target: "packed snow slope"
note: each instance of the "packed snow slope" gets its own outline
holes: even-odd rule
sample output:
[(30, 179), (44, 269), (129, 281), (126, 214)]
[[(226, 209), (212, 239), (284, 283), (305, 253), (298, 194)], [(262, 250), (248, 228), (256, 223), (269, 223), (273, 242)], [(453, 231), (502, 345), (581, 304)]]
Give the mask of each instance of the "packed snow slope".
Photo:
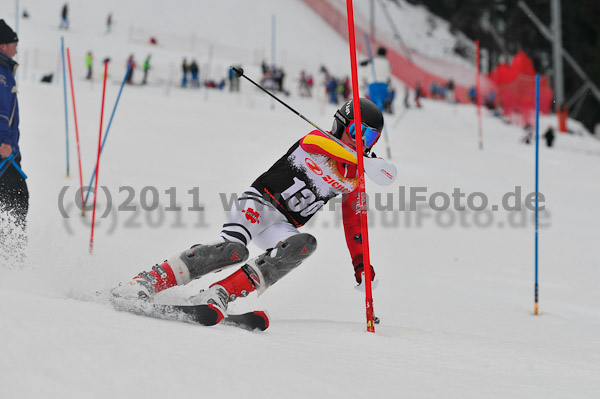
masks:
[[(327, 207), (302, 229), (318, 238), (318, 252), (259, 298), (254, 294), (230, 305), (233, 312), (266, 308), (271, 317), (271, 327), (265, 333), (251, 333), (223, 325), (208, 328), (115, 312), (107, 302), (93, 300), (95, 292), (108, 289), (193, 244), (215, 240), (225, 215), (224, 207), (233, 194), (240, 193), (311, 127), (243, 80), (240, 93), (178, 88), (179, 64), (184, 56), (197, 58), (217, 79), (228, 64), (242, 63), (251, 78), (259, 79), (259, 61), (270, 56), (272, 15), (277, 15), (277, 63), (287, 68), (291, 96), (284, 99), (318, 125), (328, 130), (336, 107), (322, 102), (322, 93), (311, 99), (298, 98), (293, 81), (302, 67), (315, 72), (321, 63), (349, 75), (347, 46), (299, 1), (71, 1), (71, 27), (67, 32), (57, 30), (61, 1), (30, 1), (25, 5), (31, 17), (19, 23), (21, 70), (19, 74), (23, 168), (30, 177), (29, 246), (25, 265), (3, 260), (0, 268), (0, 385), (3, 398), (597, 398), (600, 394), (600, 271), (597, 250), (600, 143), (583, 135), (559, 135), (554, 148), (540, 147), (540, 187), (547, 210), (539, 215), (540, 316), (533, 316), (534, 212), (491, 211), (492, 205), (501, 205), (504, 194), (521, 190), (521, 202), (534, 190), (534, 147), (520, 142), (523, 131), (484, 113), (484, 150), (478, 150), (476, 108), (426, 100), (422, 109), (411, 108), (406, 113), (398, 102), (395, 114), (385, 116), (393, 162), (398, 166), (399, 178), (392, 186), (378, 187), (367, 180), (372, 261), (380, 283), (374, 292), (374, 309), (382, 321), (373, 335), (365, 332), (364, 296), (354, 289), (353, 273), (338, 213)], [(87, 185), (95, 164), (102, 93), (100, 60), (111, 57), (104, 126), (106, 128), (124, 71), (125, 58), (132, 52), (139, 59), (152, 52), (154, 66), (148, 86), (125, 86), (101, 159), (95, 247), (91, 256), (88, 252), (91, 211), (83, 219), (74, 206), (79, 183), (73, 117), (69, 110), (70, 178), (66, 179), (63, 80), (41, 85), (40, 75), (57, 71), (60, 37), (71, 47), (84, 184)], [(489, 200), (488, 210), (476, 212), (482, 194), (471, 196), (471, 207), (465, 211), (436, 211), (425, 202), (417, 202), (417, 211), (399, 210), (409, 201), (411, 188), (434, 194), (438, 207), (455, 189), (466, 195), (459, 202), (465, 207), (471, 193), (485, 193)], [(227, 274), (227, 270), (196, 281), (156, 300), (178, 302)], [(97, 57), (93, 84), (85, 81), (84, 54), (91, 49)], [(113, 32), (105, 34), (104, 18), (114, 12)], [(157, 36), (158, 48), (147, 44), (147, 36)], [(555, 118), (542, 119), (541, 134)], [(385, 155), (385, 140), (377, 144), (379, 155)]]

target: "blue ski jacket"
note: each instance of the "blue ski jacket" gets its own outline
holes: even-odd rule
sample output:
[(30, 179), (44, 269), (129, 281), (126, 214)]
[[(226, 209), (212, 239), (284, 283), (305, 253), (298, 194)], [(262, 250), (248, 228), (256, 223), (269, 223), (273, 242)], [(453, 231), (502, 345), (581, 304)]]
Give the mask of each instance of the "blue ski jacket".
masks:
[(0, 52), (0, 144), (5, 143), (11, 145), (15, 154), (20, 154), (18, 144), (20, 135), (19, 130), (19, 113), (17, 97), (17, 89), (14, 76), (15, 76), (18, 65), (15, 61), (9, 58), (4, 54)]

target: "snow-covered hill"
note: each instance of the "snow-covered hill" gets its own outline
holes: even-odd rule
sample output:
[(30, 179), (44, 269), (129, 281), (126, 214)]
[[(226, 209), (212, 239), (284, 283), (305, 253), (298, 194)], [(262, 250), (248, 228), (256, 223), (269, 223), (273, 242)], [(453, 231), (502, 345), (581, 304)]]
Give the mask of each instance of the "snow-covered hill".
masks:
[[(258, 299), (255, 295), (232, 303), (231, 310), (268, 309), (273, 324), (265, 333), (250, 333), (225, 326), (206, 328), (118, 313), (107, 304), (86, 301), (93, 292), (109, 288), (192, 244), (214, 240), (224, 219), (223, 198), (242, 191), (311, 127), (243, 81), (241, 94), (177, 88), (181, 58), (197, 57), (206, 70), (212, 45), (212, 78), (219, 79), (231, 63), (242, 63), (250, 76), (258, 80), (260, 61), (270, 58), (272, 14), (277, 16), (277, 62), (289, 69), (290, 80), (303, 68), (316, 71), (322, 63), (339, 73), (349, 73), (347, 45), (300, 1), (280, 0), (199, 2), (109, 1), (98, 3), (70, 0), (72, 28), (67, 32), (57, 30), (61, 1), (39, 1), (24, 3), (32, 18), (20, 21), (20, 96), (23, 163), (31, 193), (28, 258), (22, 269), (3, 261), (0, 270), (0, 382), (2, 398), (194, 398), (206, 396), (265, 398), (287, 397), (376, 398), (596, 398), (600, 393), (600, 273), (595, 245), (597, 239), (600, 143), (587, 137), (559, 135), (555, 148), (541, 147), (540, 189), (547, 201), (540, 231), (540, 316), (533, 317), (533, 212), (434, 212), (429, 206), (410, 213), (398, 210), (412, 188), (426, 187), (428, 196), (438, 192), (451, 196), (456, 187), (466, 194), (485, 193), (491, 205), (501, 204), (504, 194), (522, 190), (522, 202), (534, 189), (534, 148), (521, 143), (522, 130), (484, 114), (484, 151), (478, 150), (476, 109), (426, 100), (421, 108), (386, 116), (391, 151), (400, 176), (391, 188), (366, 183), (371, 200), (371, 255), (380, 283), (374, 294), (374, 309), (382, 321), (375, 334), (365, 334), (364, 299), (356, 290), (338, 213), (325, 208), (304, 230), (318, 237), (319, 248), (313, 257)], [(98, 77), (102, 58), (111, 57), (105, 126), (115, 101), (127, 56), (134, 52), (139, 61), (152, 52), (151, 86), (126, 86), (101, 160), (100, 183), (112, 195), (112, 211), (98, 221), (93, 256), (88, 255), (90, 214), (83, 220), (73, 207), (78, 181), (73, 122), (71, 118), (71, 179), (65, 179), (65, 145), (62, 83), (38, 84), (40, 75), (57, 70), (61, 33), (72, 52), (85, 185), (89, 181), (94, 165), (100, 115), (101, 84), (84, 82), (83, 54), (94, 51)], [(329, 127), (336, 108), (320, 100), (299, 98), (294, 93), (285, 100), (324, 129)], [(202, 289), (225, 273), (206, 277), (161, 298), (171, 301)], [(104, 19), (112, 11), (116, 23), (111, 34), (105, 34)], [(136, 211), (116, 210), (124, 206), (131, 192)], [(167, 211), (175, 194), (182, 212)], [(155, 211), (146, 210), (154, 194), (161, 203)], [(158, 38), (158, 47), (146, 44), (150, 35)], [(541, 132), (556, 121), (543, 118)], [(108, 200), (99, 196), (102, 211)], [(382, 210), (390, 200), (394, 210)], [(385, 154), (383, 139), (378, 153)]]

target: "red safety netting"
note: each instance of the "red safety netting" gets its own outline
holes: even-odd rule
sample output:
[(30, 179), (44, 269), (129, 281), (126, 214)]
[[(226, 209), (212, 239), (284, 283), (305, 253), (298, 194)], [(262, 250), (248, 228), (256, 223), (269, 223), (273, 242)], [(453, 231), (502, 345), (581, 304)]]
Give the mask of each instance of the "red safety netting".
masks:
[[(469, 87), (475, 85), (475, 72), (456, 67), (452, 63), (437, 59), (431, 59), (412, 53), (412, 61), (394, 44), (382, 39), (385, 35), (379, 32), (377, 38), (370, 38), (372, 48), (383, 46), (388, 50), (387, 57), (392, 65), (392, 75), (407, 84), (413, 90), (418, 84), (427, 91), (432, 83), (445, 84), (451, 77), (455, 83), (454, 89), (456, 98), (460, 101), (467, 101)], [(336, 31), (344, 38), (348, 39), (348, 30), (345, 8), (335, 7), (343, 5), (341, 1), (325, 0), (303, 0), (305, 4), (319, 15)], [(356, 47), (359, 53), (367, 55), (366, 45), (363, 39), (366, 30), (361, 27), (368, 25), (356, 23)], [(491, 84), (486, 78), (482, 77), (483, 90), (490, 88)], [(432, 66), (436, 66), (436, 71), (432, 73)], [(356, 19), (361, 19), (359, 14)], [(467, 75), (466, 79), (463, 75)]]
[[(497, 100), (502, 109), (504, 114), (515, 122), (525, 124), (532, 124), (535, 113), (535, 72), (533, 63), (524, 52), (519, 51), (513, 59), (511, 64), (501, 64), (493, 71), (488, 76), (495, 85), (497, 92)], [(547, 77), (540, 77), (540, 112), (546, 114), (550, 112), (553, 98), (553, 92)]]

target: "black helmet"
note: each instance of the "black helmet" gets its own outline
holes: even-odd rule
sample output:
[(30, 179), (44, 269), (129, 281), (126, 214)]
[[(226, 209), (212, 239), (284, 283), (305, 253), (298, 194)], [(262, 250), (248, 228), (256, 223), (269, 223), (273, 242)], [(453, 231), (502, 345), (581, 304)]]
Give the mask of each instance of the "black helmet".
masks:
[[(360, 98), (361, 123), (379, 132), (382, 132), (384, 124), (383, 114), (375, 104), (369, 100), (364, 98)], [(334, 120), (331, 132), (336, 138), (341, 139), (344, 131), (354, 120), (353, 100), (350, 100), (343, 105), (334, 115)]]

